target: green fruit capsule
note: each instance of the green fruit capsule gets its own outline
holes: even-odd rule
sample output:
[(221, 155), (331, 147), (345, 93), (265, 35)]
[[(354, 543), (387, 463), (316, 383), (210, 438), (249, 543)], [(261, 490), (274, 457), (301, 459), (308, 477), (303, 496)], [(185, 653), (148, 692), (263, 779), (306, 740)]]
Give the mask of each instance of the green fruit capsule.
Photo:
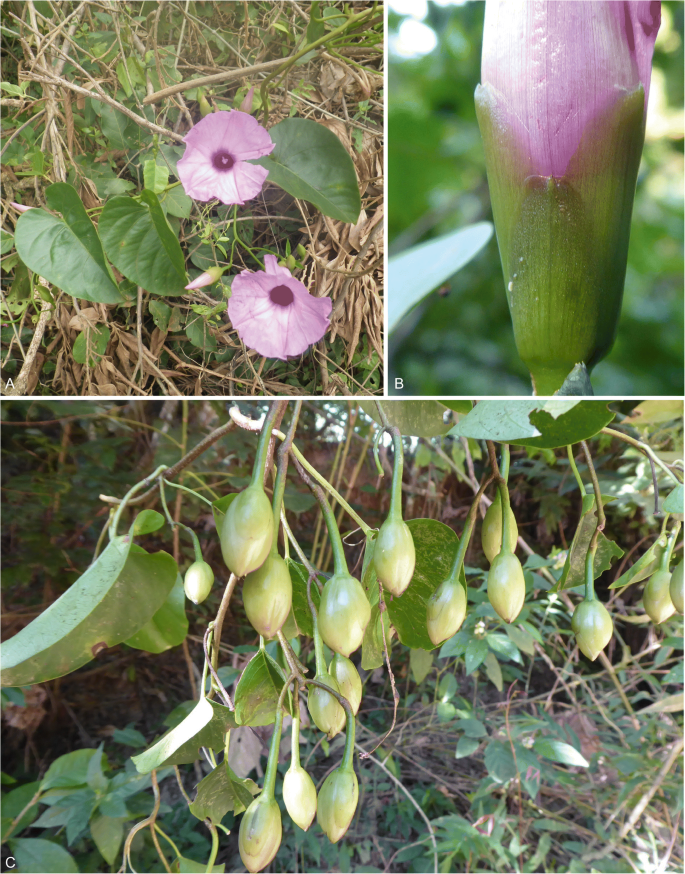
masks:
[[(345, 711), (336, 698), (317, 686), (309, 686), (307, 706), (312, 720), (320, 731), (326, 733), (329, 740), (342, 730), (346, 720)], [(316, 675), (315, 679), (337, 692), (340, 691), (336, 681), (330, 674), (325, 673)]]
[(521, 562), (511, 553), (501, 553), (494, 557), (488, 574), (487, 587), (488, 597), (492, 606), (498, 614), (505, 622), (510, 623), (514, 621), (520, 612), (525, 599), (525, 582)]
[(186, 596), (197, 605), (205, 600), (210, 593), (214, 580), (214, 576), (212, 568), (205, 561), (196, 561), (187, 568), (184, 580), (184, 588)]
[(465, 618), (467, 606), (466, 594), (463, 587), (459, 581), (448, 580), (442, 582), (438, 588), (429, 598), (427, 604), (427, 628), (430, 639), (436, 646), (454, 635), (459, 629)]
[(611, 639), (613, 632), (613, 624), (610, 614), (601, 602), (596, 600), (583, 600), (574, 610), (571, 626), (576, 636), (576, 640), (581, 652), (593, 662)]
[(401, 596), (408, 586), (413, 576), (415, 564), (415, 548), (411, 532), (407, 524), (400, 518), (389, 517), (382, 525), (375, 542), (373, 559), (376, 575), (388, 592), (395, 596)]
[(345, 573), (333, 575), (326, 583), (321, 598), (318, 617), (319, 631), (323, 640), (330, 649), (347, 657), (361, 645), (365, 630), (370, 619), (371, 611), (369, 602), (358, 580)]
[(355, 813), (358, 801), (358, 784), (356, 774), (352, 771), (348, 771), (338, 768), (327, 777), (319, 793), (317, 816), (317, 821), (332, 843), (337, 842), (346, 832)]
[(314, 783), (309, 774), (300, 766), (291, 765), (285, 775), (283, 785), (283, 799), (288, 813), (293, 821), (306, 832), (313, 821), (317, 808), (317, 795)]
[(665, 570), (658, 570), (652, 576), (646, 585), (643, 592), (643, 607), (655, 624), (660, 624), (674, 614), (676, 608), (670, 596), (671, 573)]
[(271, 553), (261, 567), (246, 576), (243, 586), (243, 602), (249, 621), (257, 632), (267, 639), (273, 637), (281, 628), (288, 617), (292, 604), (292, 583), (287, 564), (278, 554)]
[(336, 681), (338, 685), (340, 693), (345, 697), (350, 704), (354, 715), (357, 714), (362, 698), (362, 682), (356, 667), (349, 659), (337, 652), (331, 662), (329, 668), (329, 673)]
[[(498, 490), (492, 503), (486, 512), (481, 529), (481, 539), (483, 550), (490, 564), (502, 549), (502, 513), (501, 496)], [(508, 551), (513, 553), (517, 545), (518, 533), (515, 517), (510, 507), (509, 508), (510, 518)]]
[(273, 534), (273, 517), (271, 505), (262, 488), (258, 486), (250, 486), (235, 497), (228, 508), (223, 520), (220, 539), (223, 556), (227, 566), (237, 577), (241, 577), (260, 567), (268, 556), (271, 546)]
[(274, 798), (269, 799), (259, 796), (248, 807), (241, 820), (239, 832), (239, 850), (241, 858), (248, 871), (254, 874), (268, 865), (276, 855), (282, 839), (282, 826), (281, 815), (278, 803)]
[(685, 613), (684, 606), (684, 569), (685, 560), (681, 560), (672, 573), (670, 585), (670, 594), (672, 602), (677, 612), (681, 614)]

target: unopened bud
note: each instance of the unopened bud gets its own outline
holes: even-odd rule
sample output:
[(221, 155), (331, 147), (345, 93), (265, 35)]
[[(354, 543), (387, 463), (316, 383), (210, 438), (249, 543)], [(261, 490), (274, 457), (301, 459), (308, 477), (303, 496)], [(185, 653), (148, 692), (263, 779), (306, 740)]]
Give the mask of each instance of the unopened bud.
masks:
[(242, 102), (240, 106), (240, 111), (247, 113), (251, 113), (253, 104), (253, 99), (255, 87), (256, 86), (252, 86), (248, 91)]
[(213, 266), (199, 276), (185, 287), (186, 290), (192, 290), (213, 284), (219, 280), (225, 270), (226, 269), (218, 266)]

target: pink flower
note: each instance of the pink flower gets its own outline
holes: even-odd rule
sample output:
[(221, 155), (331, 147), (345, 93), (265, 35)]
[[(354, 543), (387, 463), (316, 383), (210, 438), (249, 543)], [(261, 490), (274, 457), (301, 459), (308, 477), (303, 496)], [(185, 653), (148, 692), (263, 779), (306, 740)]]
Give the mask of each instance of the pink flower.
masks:
[(177, 164), (180, 179), (185, 192), (196, 200), (207, 201), (217, 198), (225, 204), (242, 204), (258, 195), (268, 174), (266, 168), (246, 162), (271, 153), (275, 146), (268, 133), (251, 115), (235, 110), (217, 112), (207, 115), (190, 130), (183, 140), (187, 143), (186, 151)]
[(222, 268), (218, 266), (213, 266), (199, 276), (185, 287), (186, 290), (192, 290), (213, 284), (219, 280), (226, 268)]
[(11, 202), (11, 206), (12, 206), (18, 211), (22, 213), (34, 208), (34, 207), (24, 205), (13, 202)]
[(250, 272), (244, 271), (233, 279), (228, 307), (228, 315), (241, 340), (250, 348), (256, 350), (261, 356), (285, 360), (289, 356), (301, 355), (308, 347), (322, 338), (329, 326), (332, 301), (327, 297), (317, 298), (311, 295), (303, 284), (294, 278), (286, 268), (278, 266), (276, 256), (265, 255), (265, 271)]

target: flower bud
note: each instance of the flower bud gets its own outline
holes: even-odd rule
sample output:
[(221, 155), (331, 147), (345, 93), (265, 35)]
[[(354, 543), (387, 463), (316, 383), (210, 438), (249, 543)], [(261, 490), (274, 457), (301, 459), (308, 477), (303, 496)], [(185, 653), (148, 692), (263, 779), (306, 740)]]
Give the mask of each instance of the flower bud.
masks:
[[(499, 554), (502, 548), (502, 511), (501, 496), (498, 490), (492, 503), (486, 512), (481, 529), (481, 540), (484, 553), (491, 565), (495, 556)], [(518, 538), (518, 532), (515, 518), (510, 506), (509, 511), (509, 527), (508, 552), (515, 552)]]
[[(336, 698), (317, 686), (309, 685), (307, 707), (312, 720), (320, 731), (326, 733), (329, 740), (342, 730), (346, 720), (345, 711)], [(316, 674), (315, 679), (339, 693), (339, 688), (337, 682), (329, 673)]]
[(236, 496), (229, 506), (223, 520), (220, 537), (222, 552), (226, 566), (239, 578), (260, 567), (268, 556), (271, 546), (273, 534), (273, 517), (271, 505), (262, 488), (251, 485)]
[(203, 118), (212, 113), (213, 111), (212, 107), (208, 101), (203, 93), (201, 93), (198, 100), (199, 104), (200, 113)]
[(293, 821), (306, 832), (313, 821), (317, 808), (317, 798), (316, 789), (311, 777), (302, 767), (291, 765), (285, 775), (283, 785), (283, 799), (288, 813)]
[(35, 208), (33, 207), (24, 205), (13, 202), (11, 202), (11, 206), (21, 213), (29, 211), (29, 210)]
[(652, 576), (646, 585), (643, 592), (643, 607), (655, 624), (660, 624), (674, 614), (675, 607), (670, 594), (671, 574), (665, 570), (657, 570)]
[(382, 525), (376, 538), (373, 557), (374, 567), (378, 578), (388, 592), (395, 596), (401, 596), (409, 585), (413, 576), (415, 563), (415, 548), (411, 532), (408, 526), (401, 518), (389, 516)]
[(278, 554), (271, 553), (260, 567), (246, 576), (243, 586), (243, 602), (248, 619), (257, 632), (265, 638), (273, 637), (282, 627), (289, 614), (292, 604), (292, 583), (287, 564)]
[(350, 704), (353, 714), (357, 714), (362, 698), (362, 682), (356, 667), (349, 659), (337, 652), (331, 662), (329, 668), (330, 675), (334, 678), (338, 685), (340, 693), (345, 697)]
[(214, 266), (209, 268), (185, 287), (186, 290), (192, 290), (214, 284), (220, 279), (225, 269), (218, 266)]
[(505, 622), (510, 623), (514, 621), (520, 612), (525, 599), (525, 582), (521, 564), (517, 557), (511, 553), (501, 553), (493, 559), (488, 575), (487, 584), (488, 597), (492, 606), (498, 614)]
[(461, 581), (448, 579), (442, 582), (438, 588), (430, 597), (427, 603), (427, 628), (430, 639), (437, 646), (454, 635), (459, 629), (465, 618), (467, 606), (467, 600)]
[(474, 99), (483, 142), (494, 218), (517, 349), (530, 370), (536, 395), (555, 393), (576, 364), (584, 363), (589, 370), (608, 354), (616, 334), (625, 277), (632, 207), (643, 142), (652, 55), (660, 20), (659, 3), (571, 2), (534, 3), (492, 0), (485, 7), (481, 79)]
[(669, 588), (671, 599), (676, 610), (680, 614), (684, 614), (684, 583), (683, 568), (685, 561), (683, 559), (676, 567), (672, 574)]
[(252, 110), (255, 86), (252, 86), (248, 91), (245, 96), (240, 106), (240, 111), (247, 113), (251, 113)]
[(212, 568), (205, 561), (196, 561), (187, 568), (184, 580), (184, 588), (186, 596), (196, 604), (203, 602), (210, 593), (214, 580), (214, 576)]
[(321, 598), (318, 617), (319, 631), (324, 642), (335, 652), (348, 656), (360, 646), (371, 614), (370, 604), (358, 580), (345, 573), (333, 575), (326, 583)]
[(281, 815), (278, 803), (274, 798), (268, 799), (260, 795), (252, 802), (243, 815), (240, 825), (239, 834), (239, 850), (242, 861), (251, 874), (260, 871), (272, 861), (278, 851), (282, 837), (282, 826)]
[(317, 816), (317, 821), (332, 843), (337, 842), (346, 832), (355, 813), (358, 801), (358, 784), (356, 774), (351, 770), (343, 770), (339, 767), (327, 777), (319, 793)]
[(609, 613), (602, 603), (596, 599), (591, 601), (583, 600), (575, 609), (571, 623), (579, 648), (587, 658), (593, 662), (608, 643), (613, 633), (613, 623)]

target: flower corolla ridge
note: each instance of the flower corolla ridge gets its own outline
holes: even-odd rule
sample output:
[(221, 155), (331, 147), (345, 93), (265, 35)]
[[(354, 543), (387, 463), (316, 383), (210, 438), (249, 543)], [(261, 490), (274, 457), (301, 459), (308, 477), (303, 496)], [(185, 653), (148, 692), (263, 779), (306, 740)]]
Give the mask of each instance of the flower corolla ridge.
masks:
[(179, 177), (185, 192), (192, 198), (204, 202), (216, 199), (227, 205), (242, 204), (258, 195), (268, 174), (268, 169), (247, 162), (272, 153), (275, 146), (268, 133), (251, 115), (237, 110), (222, 110), (208, 115), (199, 121), (185, 136), (186, 150), (183, 156), (177, 163)]
[(275, 256), (267, 254), (264, 259), (266, 270), (253, 272), (243, 271), (233, 279), (228, 307), (228, 315), (240, 338), (247, 347), (255, 350), (264, 357), (286, 360), (288, 356), (298, 356), (305, 352), (309, 346), (321, 340), (329, 326), (332, 302), (328, 297), (315, 298), (301, 282), (293, 277), (287, 268), (279, 266)]

